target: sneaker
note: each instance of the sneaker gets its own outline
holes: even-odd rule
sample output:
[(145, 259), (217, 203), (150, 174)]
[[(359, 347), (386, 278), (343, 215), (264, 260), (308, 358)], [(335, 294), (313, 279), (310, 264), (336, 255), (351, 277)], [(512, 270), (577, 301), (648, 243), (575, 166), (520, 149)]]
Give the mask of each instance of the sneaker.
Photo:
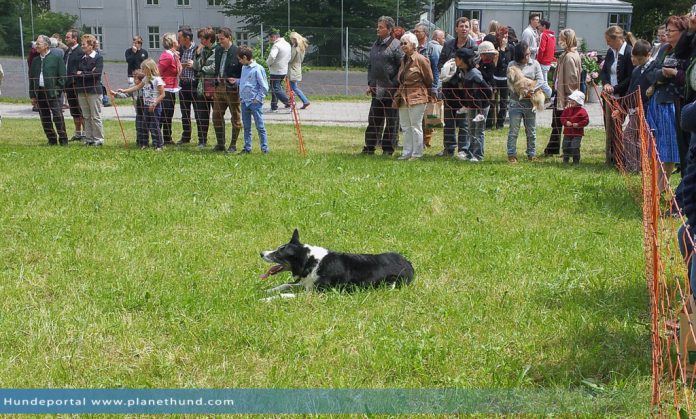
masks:
[(467, 161), (470, 159), (465, 151), (461, 151), (457, 153), (455, 157), (459, 160), (462, 161)]
[(516, 156), (508, 156), (508, 162), (514, 164), (518, 163), (518, 160)]
[(286, 109), (290, 109), (291, 107), (291, 105), (289, 104), (285, 104), (284, 107)]
[(303, 104), (303, 106), (299, 109), (307, 109), (310, 105), (309, 101), (308, 103)]
[(237, 153), (237, 149), (236, 146), (232, 145), (226, 151), (227, 154), (235, 154)]
[(143, 150), (145, 150), (149, 147), (147, 145), (143, 145), (139, 147), (141, 148), (139, 149)]
[(411, 156), (409, 155), (404, 155), (402, 154), (401, 156), (396, 159), (399, 160), (407, 160), (411, 158)]
[(422, 156), (411, 156), (409, 159), (409, 161), (411, 161), (420, 160)]
[(266, 155), (269, 154), (269, 150), (264, 150), (263, 149), (262, 154)]
[(224, 145), (220, 144), (217, 144), (213, 149), (213, 151), (220, 152), (226, 151)]
[(95, 141), (95, 140), (84, 137), (83, 138), (83, 145), (87, 146), (91, 146), (94, 145)]
[(82, 141), (84, 140), (84, 136), (81, 134), (76, 133), (68, 140), (71, 141)]
[(533, 162), (537, 162), (541, 160), (535, 156), (528, 156), (528, 161)]
[(89, 145), (96, 146), (102, 146), (104, 141), (105, 140), (95, 140)]
[(201, 142), (202, 143), (198, 143), (197, 148), (197, 149), (201, 150), (206, 148), (206, 144)]
[(477, 163), (481, 161), (482, 159), (481, 160), (474, 156), (473, 156), (468, 160), (473, 163)]
[(374, 155), (375, 153), (375, 151), (373, 150), (368, 150), (364, 149), (358, 154), (363, 155)]
[(450, 151), (446, 149), (443, 149), (443, 150), (435, 155), (438, 157), (449, 157), (453, 155), (454, 154), (453, 151)]
[(382, 155), (385, 156), (392, 156), (394, 152), (392, 151), (387, 150), (383, 150)]
[(243, 155), (251, 154), (251, 150), (244, 149), (238, 154)]

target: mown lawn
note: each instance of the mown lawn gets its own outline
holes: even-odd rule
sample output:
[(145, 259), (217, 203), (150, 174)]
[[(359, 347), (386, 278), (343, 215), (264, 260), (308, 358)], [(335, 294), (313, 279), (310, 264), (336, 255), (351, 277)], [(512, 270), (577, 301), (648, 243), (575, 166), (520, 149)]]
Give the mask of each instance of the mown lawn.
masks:
[[(358, 155), (364, 130), (338, 127), (303, 127), (308, 157), (299, 157), (292, 125), (268, 125), (272, 154), (261, 156), (256, 139), (252, 156), (234, 156), (169, 148), (161, 154), (124, 147), (118, 124), (106, 122), (107, 146), (95, 150), (72, 143), (68, 148), (47, 147), (38, 121), (3, 120), (0, 135), (0, 377), (1, 387), (464, 388), (490, 389), (503, 388), (575, 390), (587, 393), (588, 408), (596, 413), (643, 414), (649, 410), (651, 363), (648, 299), (643, 272), (641, 213), (635, 193), (639, 179), (623, 177), (603, 164), (603, 131), (590, 129), (583, 145), (583, 163), (577, 167), (564, 167), (557, 159), (509, 166), (504, 159), (505, 132), (488, 133), (485, 163), (473, 164), (432, 157), (413, 163)], [(400, 251), (411, 260), (417, 273), (413, 286), (393, 291), (382, 289), (352, 293), (302, 294), (298, 299), (260, 303), (266, 289), (290, 278), (287, 273), (262, 281), (258, 279), (268, 267), (258, 254), (287, 241), (296, 226), (305, 242), (348, 252)], [(548, 131), (541, 129), (539, 150), (546, 142)], [(134, 137), (132, 123), (126, 123), (126, 135)]]

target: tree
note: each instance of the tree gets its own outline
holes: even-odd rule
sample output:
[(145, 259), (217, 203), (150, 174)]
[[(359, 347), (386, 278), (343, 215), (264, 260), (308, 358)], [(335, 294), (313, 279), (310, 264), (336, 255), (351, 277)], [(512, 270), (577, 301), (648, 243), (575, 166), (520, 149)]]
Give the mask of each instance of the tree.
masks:
[(657, 27), (663, 23), (670, 15), (683, 15), (689, 12), (691, 4), (690, 0), (674, 0), (667, 2), (660, 0), (632, 0), (633, 8), (631, 31), (638, 37), (651, 41), (654, 37)]
[[(341, 0), (238, 0), (225, 6), (223, 13), (227, 15), (241, 18), (247, 29), (257, 30), (262, 23), (265, 30), (277, 28), (282, 31), (296, 29), (309, 39), (313, 47), (307, 58), (318, 65), (341, 65)], [(396, 19), (397, 1), (399, 8), (399, 25), (411, 29), (424, 9), (429, 4), (429, 0), (391, 0), (387, 1), (365, 0), (343, 0), (343, 27), (350, 27), (350, 45), (351, 53), (360, 53), (370, 48), (375, 38), (376, 21), (380, 16), (387, 15)], [(290, 28), (288, 28), (288, 4), (290, 4)]]
[(27, 0), (0, 0), (0, 34), (0, 54), (17, 55), (21, 54), (21, 40), (19, 28), (19, 17), (22, 18), (25, 47), (29, 45), (32, 39), (31, 16), (33, 11), (34, 21), (34, 35), (44, 34), (49, 36), (57, 32), (63, 34), (77, 21), (77, 16), (68, 15), (63, 13), (49, 12), (50, 5), (48, 0), (32, 0), (32, 4)]

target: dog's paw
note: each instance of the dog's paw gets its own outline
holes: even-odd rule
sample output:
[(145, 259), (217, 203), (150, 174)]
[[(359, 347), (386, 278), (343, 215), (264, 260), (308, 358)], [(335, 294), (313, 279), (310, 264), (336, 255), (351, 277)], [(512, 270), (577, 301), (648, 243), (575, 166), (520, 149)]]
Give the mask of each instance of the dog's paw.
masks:
[(263, 302), (269, 302), (273, 301), (277, 299), (291, 299), (296, 297), (296, 295), (291, 293), (283, 293), (281, 294), (276, 295), (269, 297), (263, 298), (258, 301)]

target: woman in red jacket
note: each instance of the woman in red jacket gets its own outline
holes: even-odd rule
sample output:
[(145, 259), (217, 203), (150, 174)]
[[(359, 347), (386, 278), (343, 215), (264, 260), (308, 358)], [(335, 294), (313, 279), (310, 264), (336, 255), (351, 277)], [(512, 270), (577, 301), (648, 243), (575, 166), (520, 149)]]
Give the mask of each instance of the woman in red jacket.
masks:
[(165, 84), (165, 97), (162, 103), (162, 111), (161, 126), (164, 145), (173, 144), (172, 137), (172, 121), (176, 99), (176, 93), (180, 90), (179, 85), (179, 75), (182, 69), (178, 50), (178, 44), (176, 34), (172, 33), (165, 33), (162, 38), (162, 45), (165, 49), (159, 58), (158, 68), (161, 76)]

